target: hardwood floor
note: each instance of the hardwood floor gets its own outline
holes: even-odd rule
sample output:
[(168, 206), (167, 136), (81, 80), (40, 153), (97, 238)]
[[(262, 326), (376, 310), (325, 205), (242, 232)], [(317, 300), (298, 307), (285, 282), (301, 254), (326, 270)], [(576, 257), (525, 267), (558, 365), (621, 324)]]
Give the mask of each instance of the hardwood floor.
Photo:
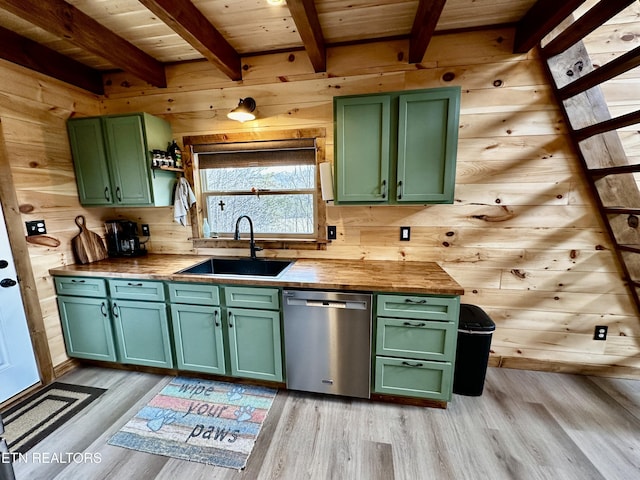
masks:
[(640, 478), (640, 381), (490, 368), (482, 397), (455, 396), (446, 410), (387, 404), (287, 391), (279, 392), (245, 470), (241, 472), (137, 452), (108, 445), (106, 441), (167, 383), (170, 377), (92, 367), (82, 367), (59, 379), (66, 382), (108, 388), (107, 392), (73, 419), (30, 451), (31, 459), (36, 452), (44, 459), (46, 454), (85, 453), (86, 462), (15, 462), (17, 480), (55, 479), (59, 480), (146, 479), (176, 480), (219, 479), (409, 480), (424, 479), (552, 479), (575, 480)]

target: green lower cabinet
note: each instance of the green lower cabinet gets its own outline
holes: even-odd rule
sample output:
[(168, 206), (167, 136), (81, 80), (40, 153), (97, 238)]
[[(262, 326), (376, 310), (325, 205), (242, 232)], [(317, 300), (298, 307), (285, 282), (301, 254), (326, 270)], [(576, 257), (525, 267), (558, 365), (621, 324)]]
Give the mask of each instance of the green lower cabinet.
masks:
[(122, 300), (112, 300), (112, 315), (114, 320), (116, 337), (118, 349), (118, 360), (123, 363), (158, 367), (169, 368), (174, 368), (166, 304), (158, 302), (149, 302)]
[(425, 398), (435, 400), (449, 401), (451, 399), (453, 370), (451, 362), (438, 362), (422, 360), (394, 358), (376, 357), (375, 364), (375, 378), (374, 391), (378, 393)]
[(283, 378), (282, 365), (282, 347), (279, 311), (270, 311), (253, 309), (227, 308), (227, 322), (229, 341), (230, 367), (233, 376), (281, 382)]
[(224, 375), (226, 372), (225, 365), (224, 346), (219, 307), (181, 304), (171, 304), (171, 316), (177, 368), (181, 370), (194, 371)]
[(57, 300), (62, 324), (62, 328), (68, 356), (86, 359), (109, 361), (116, 361), (116, 352), (113, 338), (113, 330), (109, 313), (107, 300), (103, 298), (92, 298), (64, 296), (60, 295)]

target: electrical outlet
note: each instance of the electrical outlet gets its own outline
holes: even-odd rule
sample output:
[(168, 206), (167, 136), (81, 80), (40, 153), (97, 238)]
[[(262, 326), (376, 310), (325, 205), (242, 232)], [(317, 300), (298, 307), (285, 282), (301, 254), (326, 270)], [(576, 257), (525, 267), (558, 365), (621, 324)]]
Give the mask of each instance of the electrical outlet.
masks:
[(327, 226), (327, 235), (329, 240), (333, 240), (337, 239), (337, 230), (336, 226)]
[(34, 221), (29, 221), (25, 222), (28, 236), (39, 235), (47, 233), (45, 224), (44, 220), (38, 220)]
[(145, 236), (150, 236), (150, 232), (149, 225), (147, 224), (142, 224), (141, 227), (142, 235)]
[(406, 226), (404, 227), (400, 227), (400, 240), (403, 241), (409, 241), (410, 239), (410, 227)]
[(595, 328), (593, 340), (606, 340), (608, 330), (608, 326), (596, 326)]

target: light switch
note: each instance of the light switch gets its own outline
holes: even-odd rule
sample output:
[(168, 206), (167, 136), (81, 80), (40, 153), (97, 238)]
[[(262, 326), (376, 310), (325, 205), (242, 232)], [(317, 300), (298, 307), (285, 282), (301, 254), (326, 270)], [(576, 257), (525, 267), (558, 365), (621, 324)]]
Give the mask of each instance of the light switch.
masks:
[(400, 227), (400, 240), (403, 241), (409, 241), (410, 239), (410, 227), (406, 226), (402, 227)]

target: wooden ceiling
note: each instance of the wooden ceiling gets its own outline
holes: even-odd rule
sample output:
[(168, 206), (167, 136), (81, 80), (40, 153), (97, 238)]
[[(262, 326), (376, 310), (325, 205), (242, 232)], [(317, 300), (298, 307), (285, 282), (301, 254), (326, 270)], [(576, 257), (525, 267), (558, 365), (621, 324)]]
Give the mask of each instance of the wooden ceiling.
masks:
[(168, 63), (205, 59), (211, 62), (232, 80), (242, 80), (241, 56), (305, 49), (316, 72), (326, 71), (326, 47), (334, 45), (397, 38), (410, 38), (408, 63), (420, 63), (433, 34), (445, 32), (511, 25), (517, 27), (514, 51), (525, 52), (536, 45), (548, 32), (585, 0), (287, 0), (279, 5), (271, 5), (264, 0), (0, 0), (0, 58), (16, 63), (98, 94), (103, 93), (101, 74), (106, 71), (124, 70), (157, 87), (166, 87), (164, 65)]

